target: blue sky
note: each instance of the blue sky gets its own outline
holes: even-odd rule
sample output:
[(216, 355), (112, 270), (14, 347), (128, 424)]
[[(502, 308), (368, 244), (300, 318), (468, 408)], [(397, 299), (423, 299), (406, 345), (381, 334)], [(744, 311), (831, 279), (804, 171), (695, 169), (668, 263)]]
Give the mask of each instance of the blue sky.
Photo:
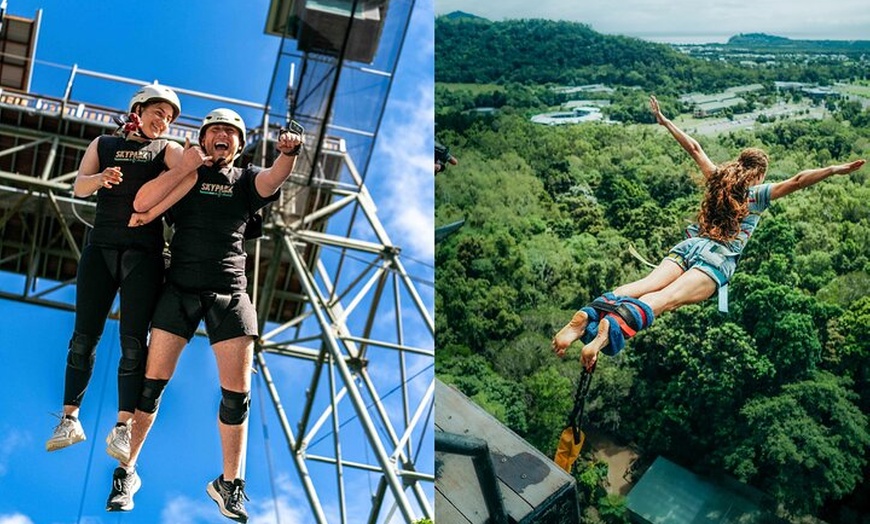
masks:
[[(185, 350), (175, 377), (167, 389), (160, 415), (139, 464), (144, 486), (136, 497), (136, 509), (127, 515), (104, 512), (114, 462), (105, 454), (103, 441), (113, 421), (116, 407), (115, 369), (118, 357), (117, 324), (109, 321), (98, 350), (97, 363), (81, 414), (89, 441), (52, 454), (44, 452), (44, 443), (56, 421), (49, 413), (60, 410), (66, 349), (73, 325), (73, 314), (0, 299), (0, 381), (6, 391), (0, 398), (0, 524), (133, 522), (173, 524), (227, 522), (204, 493), (205, 483), (219, 473), (220, 450), (215, 420), (219, 393), (213, 354), (203, 339), (198, 338)], [(239, 2), (204, 1), (100, 2), (69, 2), (62, 0), (9, 0), (8, 13), (28, 17), (44, 9), (36, 60), (144, 80), (158, 79), (164, 84), (260, 103), (266, 99), (280, 39), (263, 34), (268, 4), (266, 0)], [(434, 281), (432, 192), (433, 48), (432, 0), (417, 0), (373, 156), (377, 176), (370, 170), (367, 184), (378, 207), (379, 217), (394, 243), (401, 248), (409, 274), (425, 282)], [(282, 524), (313, 522), (270, 403), (254, 384), (248, 461), (249, 509), (252, 524), (275, 522), (276, 505)], [(347, 505), (352, 515), (367, 514), (378, 477), (359, 475), (349, 478)], [(32, 91), (59, 97), (68, 72), (49, 67), (36, 70)], [(334, 489), (329, 490), (330, 467), (309, 466), (329, 521), (338, 514)], [(285, 358), (268, 359), (277, 383), (307, 381), (310, 370)], [(103, 105), (125, 105), (135, 88), (118, 84), (99, 94)], [(352, 460), (374, 462), (352, 443), (361, 436), (349, 426), (342, 434), (345, 455)], [(411, 360), (410, 369), (424, 372), (411, 387), (419, 398), (426, 385), (426, 359)], [(430, 314), (434, 308), (434, 293), (429, 285), (417, 285)], [(276, 499), (272, 498), (266, 457), (267, 444), (273, 459)], [(281, 394), (292, 424), (299, 417), (292, 398)], [(395, 373), (386, 364), (370, 368), (376, 378), (388, 378)], [(15, 285), (17, 276), (0, 275), (0, 286)], [(432, 461), (431, 449), (423, 449), (418, 464)], [(268, 437), (264, 434), (260, 400), (264, 400)], [(388, 410), (397, 409), (394, 395), (386, 400)], [(329, 438), (312, 446), (311, 453), (328, 444)], [(351, 418), (346, 409), (340, 420)]]

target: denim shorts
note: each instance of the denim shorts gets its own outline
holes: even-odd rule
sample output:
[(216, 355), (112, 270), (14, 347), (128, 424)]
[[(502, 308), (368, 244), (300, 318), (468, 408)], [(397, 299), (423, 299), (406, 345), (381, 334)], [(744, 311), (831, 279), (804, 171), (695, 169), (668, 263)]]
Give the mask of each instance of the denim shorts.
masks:
[(672, 248), (665, 259), (676, 263), (685, 271), (695, 268), (705, 273), (713, 279), (718, 288), (727, 284), (735, 271), (737, 255), (721, 244), (712, 240), (701, 237), (695, 237), (684, 240)]

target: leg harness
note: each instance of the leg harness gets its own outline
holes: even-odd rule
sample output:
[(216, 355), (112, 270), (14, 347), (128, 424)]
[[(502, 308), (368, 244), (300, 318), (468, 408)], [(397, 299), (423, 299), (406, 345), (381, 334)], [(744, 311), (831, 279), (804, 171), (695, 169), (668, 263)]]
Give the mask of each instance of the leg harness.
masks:
[(603, 349), (604, 353), (613, 356), (623, 349), (626, 340), (632, 337), (638, 332), (650, 326), (654, 320), (654, 313), (648, 305), (632, 297), (620, 297), (610, 293), (606, 293), (582, 309), (589, 317), (589, 323), (581, 339), (586, 343), (590, 341), (596, 336), (601, 319), (606, 317), (609, 321), (609, 345)]

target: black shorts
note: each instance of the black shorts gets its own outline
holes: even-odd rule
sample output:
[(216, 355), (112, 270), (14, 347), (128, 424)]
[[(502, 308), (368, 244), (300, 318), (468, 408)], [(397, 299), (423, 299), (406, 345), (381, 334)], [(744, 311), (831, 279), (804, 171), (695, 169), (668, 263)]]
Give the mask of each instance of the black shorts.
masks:
[(205, 319), (206, 329), (211, 344), (243, 336), (251, 336), (256, 339), (259, 335), (256, 311), (247, 294), (243, 292), (231, 294), (219, 294), (207, 292), (193, 292), (183, 291), (173, 284), (167, 283), (164, 287), (152, 321), (152, 327), (180, 336), (189, 341), (194, 335), (201, 320)]

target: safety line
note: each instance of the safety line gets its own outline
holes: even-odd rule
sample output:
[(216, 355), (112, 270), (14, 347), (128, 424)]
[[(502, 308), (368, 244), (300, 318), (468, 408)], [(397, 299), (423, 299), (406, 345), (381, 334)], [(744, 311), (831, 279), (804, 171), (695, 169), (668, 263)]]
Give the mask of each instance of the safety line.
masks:
[[(119, 333), (115, 332), (113, 338), (116, 342), (110, 346), (110, 360), (106, 362), (103, 379), (103, 386), (101, 390), (98, 405), (97, 413), (92, 432), (91, 446), (89, 453), (78, 513), (76, 524), (81, 524), (89, 477), (93, 461), (94, 452), (97, 440), (95, 437), (100, 424), (104, 398), (111, 366), (111, 356), (114, 355), (114, 349), (119, 343)], [(81, 411), (78, 416), (81, 417)]]
[(260, 412), (264, 441), (264, 445), (267, 462), (267, 466), (270, 486), (274, 505), (275, 515), (277, 524), (281, 524), (276, 489), (274, 481), (274, 477), (273, 464), (269, 440), (267, 422), (264, 407), (261, 381), (265, 380), (262, 373), (257, 373), (260, 379), (256, 381), (257, 395), (259, 400)]

